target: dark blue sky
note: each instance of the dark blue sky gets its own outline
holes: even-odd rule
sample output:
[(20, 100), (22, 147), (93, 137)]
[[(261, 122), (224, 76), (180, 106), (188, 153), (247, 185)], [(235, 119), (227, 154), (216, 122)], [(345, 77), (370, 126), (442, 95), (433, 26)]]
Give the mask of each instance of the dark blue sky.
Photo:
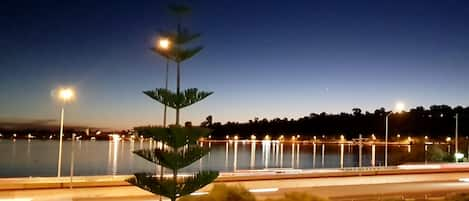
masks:
[[(354, 106), (370, 111), (380, 107), (392, 108), (396, 101), (405, 101), (408, 107), (442, 104), (467, 106), (469, 98), (469, 3), (463, 0), (441, 1), (330, 1), (192, 1), (193, 13), (184, 23), (193, 30), (204, 34), (199, 42), (206, 47), (200, 54), (182, 65), (182, 88), (195, 87), (216, 92), (203, 102), (182, 110), (182, 121), (190, 120), (197, 124), (211, 113), (216, 121), (246, 121), (255, 117), (266, 118), (284, 117), (295, 118), (314, 112), (350, 112)], [(3, 1), (0, 5), (0, 93), (0, 119), (59, 119), (59, 104), (50, 94), (58, 86), (75, 86), (78, 98), (66, 108), (66, 123), (115, 128), (125, 128), (145, 124), (161, 124), (163, 108), (140, 91), (163, 86), (164, 60), (149, 50), (159, 30), (175, 27), (174, 19), (166, 11), (167, 1)], [(175, 85), (173, 68), (171, 87)], [(170, 109), (170, 122), (174, 115)]]

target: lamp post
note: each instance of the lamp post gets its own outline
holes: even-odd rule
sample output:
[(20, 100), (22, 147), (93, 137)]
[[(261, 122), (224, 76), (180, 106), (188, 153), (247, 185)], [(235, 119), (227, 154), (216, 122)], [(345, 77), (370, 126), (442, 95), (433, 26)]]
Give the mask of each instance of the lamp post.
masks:
[(455, 118), (455, 156), (456, 162), (459, 162), (459, 159), (464, 157), (464, 155), (459, 153), (458, 150), (458, 119), (459, 115), (460, 114), (456, 113)]
[[(171, 45), (171, 43), (169, 39), (165, 38), (160, 38), (158, 41), (158, 48), (165, 51), (168, 51)], [(168, 87), (168, 83), (169, 65), (169, 54), (166, 54), (165, 59), (166, 57), (166, 67), (165, 84), (165, 88), (167, 91)], [(167, 105), (164, 105), (164, 112), (163, 123), (163, 127), (166, 127), (167, 109)]]
[(72, 135), (72, 141), (71, 152), (70, 169), (70, 189), (74, 188), (73, 187), (72, 185), (73, 183), (74, 167), (74, 147), (76, 135), (74, 132)]
[(61, 113), (60, 129), (59, 144), (58, 162), (57, 169), (57, 177), (60, 177), (61, 175), (61, 167), (62, 151), (63, 131), (64, 113), (64, 109), (65, 103), (73, 98), (74, 94), (73, 90), (69, 88), (60, 88), (58, 94), (60, 99), (62, 100)]
[(455, 152), (458, 153), (458, 120), (459, 114), (456, 114), (455, 117), (456, 121), (455, 119), (456, 122), (455, 123)]
[[(389, 124), (389, 117), (394, 113), (391, 111), (386, 115), (385, 122), (385, 167), (389, 166), (388, 165), (388, 142)], [(405, 104), (401, 102), (397, 102), (395, 107), (395, 111), (398, 113), (404, 110), (405, 106)]]

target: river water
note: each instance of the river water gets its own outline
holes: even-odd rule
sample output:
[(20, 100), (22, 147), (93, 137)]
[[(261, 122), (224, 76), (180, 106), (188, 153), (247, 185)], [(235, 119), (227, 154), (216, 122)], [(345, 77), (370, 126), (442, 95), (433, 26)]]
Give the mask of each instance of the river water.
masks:
[[(271, 168), (294, 168), (303, 169), (326, 168), (343, 168), (359, 166), (359, 146), (348, 144), (323, 144), (282, 142), (274, 141), (240, 141), (212, 142), (202, 142), (201, 146), (210, 147), (212, 151), (204, 157), (181, 171), (188, 172), (203, 169), (208, 169), (226, 172)], [(159, 170), (156, 165), (149, 162), (132, 153), (134, 150), (158, 146), (158, 144), (147, 140), (143, 141), (82, 141), (67, 141), (63, 141), (62, 176), (70, 175), (70, 166), (73, 146), (74, 175), (120, 175), (146, 171), (154, 172)], [(59, 142), (54, 140), (22, 140), (0, 139), (0, 177), (56, 176)], [(394, 145), (389, 147), (389, 165), (396, 165), (408, 162), (425, 162), (427, 157), (425, 145)], [(363, 144), (362, 149), (362, 166), (384, 166), (384, 146), (368, 144)], [(441, 150), (448, 151), (445, 144)]]

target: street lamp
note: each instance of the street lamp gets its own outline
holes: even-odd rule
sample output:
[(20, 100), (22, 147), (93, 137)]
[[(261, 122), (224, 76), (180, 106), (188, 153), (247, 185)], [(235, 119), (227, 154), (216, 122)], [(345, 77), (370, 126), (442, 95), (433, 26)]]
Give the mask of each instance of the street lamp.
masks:
[[(158, 41), (157, 48), (166, 52), (165, 56), (166, 60), (166, 66), (165, 85), (165, 89), (168, 90), (168, 83), (169, 65), (169, 55), (168, 50), (170, 49), (171, 45), (171, 41), (167, 38), (159, 38)], [(167, 109), (167, 105), (164, 105), (164, 112), (163, 123), (163, 127), (166, 127)]]
[[(388, 142), (389, 124), (389, 118), (393, 113), (392, 111), (386, 115), (385, 124), (386, 124), (385, 137), (385, 167), (389, 166), (388, 165)], [(405, 108), (405, 104), (402, 102), (397, 102), (395, 106), (395, 112), (398, 113), (404, 110)]]
[(460, 114), (456, 113), (455, 118), (455, 154), (456, 162), (458, 162), (460, 157), (461, 159), (464, 155), (463, 154), (461, 158), (461, 154), (458, 151), (458, 129), (459, 131), (458, 125), (458, 121), (459, 115)]
[(64, 112), (64, 107), (66, 103), (72, 99), (73, 99), (74, 95), (74, 91), (70, 88), (60, 88), (58, 94), (61, 101), (62, 101), (61, 112), (60, 130), (59, 143), (58, 163), (57, 168), (57, 177), (60, 177), (61, 175), (61, 168), (62, 150), (63, 132)]

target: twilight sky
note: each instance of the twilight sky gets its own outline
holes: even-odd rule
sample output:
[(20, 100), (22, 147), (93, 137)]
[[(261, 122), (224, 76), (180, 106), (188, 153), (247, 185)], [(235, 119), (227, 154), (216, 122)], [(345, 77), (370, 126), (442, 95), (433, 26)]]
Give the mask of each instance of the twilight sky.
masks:
[[(184, 22), (193, 30), (204, 34), (197, 43), (205, 46), (204, 51), (182, 65), (182, 88), (193, 87), (216, 92), (204, 101), (182, 110), (182, 122), (191, 121), (196, 125), (212, 114), (215, 121), (247, 121), (256, 117), (271, 119), (277, 117), (299, 118), (313, 112), (350, 112), (353, 106), (372, 111), (380, 107), (392, 108), (396, 101), (404, 101), (409, 108), (421, 105), (427, 107), (433, 104), (469, 105), (469, 2), (463, 0), (441, 1), (424, 0), (420, 1), (402, 0), (376, 1), (346, 0), (302, 1), (200, 0), (192, 2), (193, 14)], [(166, 5), (172, 1), (21, 1), (7, 1), (0, 2), (0, 120), (24, 121), (31, 120), (59, 119), (60, 104), (50, 93), (60, 86), (73, 86), (77, 91), (77, 99), (66, 107), (66, 124), (85, 125), (112, 128), (129, 128), (139, 125), (162, 123), (162, 106), (144, 95), (141, 91), (164, 86), (164, 60), (149, 50), (159, 30), (175, 27), (174, 19), (167, 12)], [(175, 87), (175, 68), (171, 68), (171, 87)], [(169, 110), (169, 123), (174, 122), (174, 110)]]

